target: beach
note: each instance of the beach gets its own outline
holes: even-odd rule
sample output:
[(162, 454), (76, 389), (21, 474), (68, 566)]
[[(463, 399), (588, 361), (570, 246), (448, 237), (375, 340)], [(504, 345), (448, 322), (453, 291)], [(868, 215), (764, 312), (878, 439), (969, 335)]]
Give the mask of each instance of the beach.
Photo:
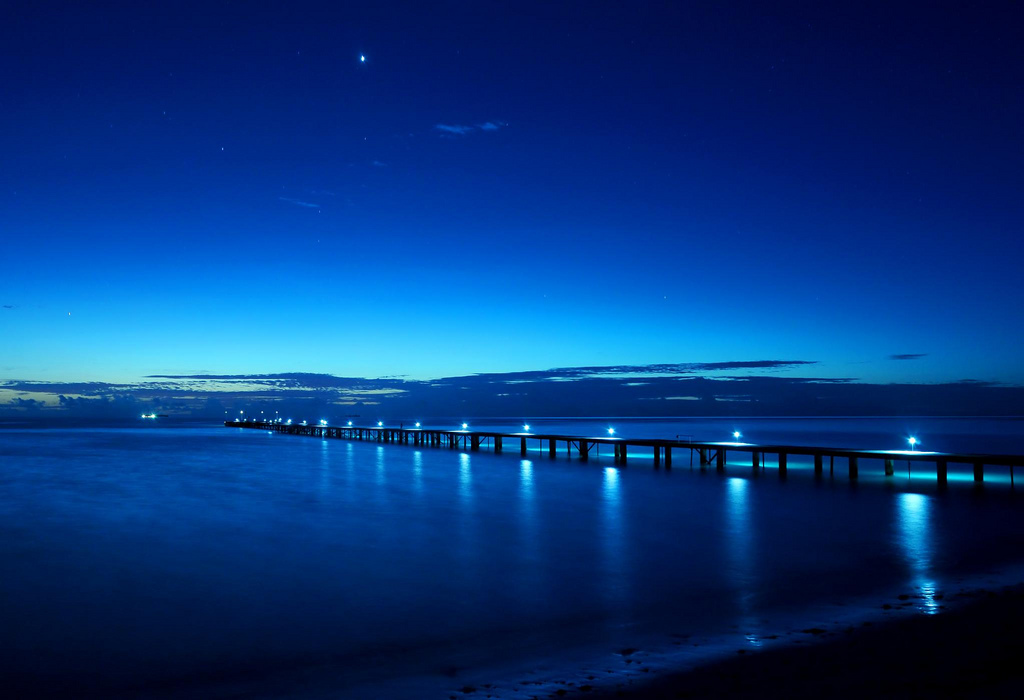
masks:
[(651, 673), (648, 678), (634, 676), (610, 689), (587, 691), (587, 686), (571, 688), (557, 697), (576, 695), (597, 698), (667, 698), (753, 697), (820, 698), (925, 697), (1001, 698), (1019, 697), (1024, 671), (1020, 657), (1024, 650), (1024, 584), (1000, 589), (976, 589), (951, 595), (949, 610), (933, 615), (898, 612), (904, 601), (887, 602), (894, 614), (886, 621), (842, 628), (793, 630), (794, 639), (785, 646), (758, 652), (739, 648), (733, 657), (682, 673)]

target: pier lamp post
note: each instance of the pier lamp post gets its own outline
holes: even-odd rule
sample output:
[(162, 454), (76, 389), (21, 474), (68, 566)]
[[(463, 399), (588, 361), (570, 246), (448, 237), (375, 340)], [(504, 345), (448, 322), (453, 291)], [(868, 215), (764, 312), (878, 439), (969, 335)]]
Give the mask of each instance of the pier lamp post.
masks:
[(383, 422), (382, 421), (378, 421), (378, 427), (382, 427), (383, 426)]
[(733, 438), (737, 440), (741, 438), (742, 436), (741, 432), (737, 430), (733, 432)]
[(350, 428), (351, 427), (353, 423), (351, 422), (353, 421), (348, 421), (347, 424)]
[(530, 427), (529, 424), (524, 424), (523, 427), (523, 431), (528, 433), (530, 431)]
[(415, 424), (415, 428), (419, 429), (421, 427), (421, 423), (420, 422), (416, 422)]
[(911, 448), (911, 451), (915, 451), (916, 448), (916, 444), (918, 444), (918, 442), (917, 438), (912, 436), (912, 437), (908, 438), (908, 442)]
[(466, 423), (462, 423), (462, 430), (464, 431), (468, 429), (468, 424)]
[(609, 427), (607, 430), (608, 435), (611, 436), (615, 434), (615, 430), (613, 427)]

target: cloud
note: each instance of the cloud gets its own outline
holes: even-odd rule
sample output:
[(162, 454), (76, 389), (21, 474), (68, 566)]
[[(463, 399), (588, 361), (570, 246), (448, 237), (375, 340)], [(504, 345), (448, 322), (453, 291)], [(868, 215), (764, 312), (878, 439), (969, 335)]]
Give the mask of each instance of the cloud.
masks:
[(463, 135), (472, 132), (475, 127), (470, 126), (458, 125), (436, 124), (434, 128), (448, 134), (459, 135)]
[(827, 377), (797, 374), (818, 364), (812, 360), (764, 360), (571, 367), (532, 371), (478, 374), (418, 381), (394, 376), (372, 378), (301, 372), (261, 374), (200, 374), (152, 375), (131, 383), (0, 380), (0, 416), (34, 414), (67, 418), (133, 417), (142, 410), (204, 420), (220, 420), (243, 409), (269, 409), (296, 418), (360, 416), (362, 420), (428, 418), (432, 416), (639, 416), (930, 415), (1024, 415), (1024, 386), (1004, 385), (969, 379), (934, 384), (868, 383), (853, 377)]
[(304, 201), (286, 197), (278, 197), (279, 200), (287, 202), (294, 204), (298, 206), (309, 208), (320, 208), (319, 204), (307, 202)]
[(387, 164), (381, 161), (377, 160), (373, 160), (372, 163), (373, 166), (381, 168), (382, 167), (387, 167)]
[(923, 358), (927, 356), (927, 353), (919, 353), (917, 354), (894, 354), (889, 356), (889, 359), (894, 360), (915, 360)]
[(444, 135), (455, 136), (462, 136), (477, 131), (493, 132), (508, 125), (506, 122), (496, 121), (489, 121), (476, 125), (446, 124), (436, 124), (434, 128), (444, 133)]
[(1, 306), (3, 307), (1, 308), (10, 310), (16, 308), (16, 306), (14, 305), (13, 305), (6, 304)]

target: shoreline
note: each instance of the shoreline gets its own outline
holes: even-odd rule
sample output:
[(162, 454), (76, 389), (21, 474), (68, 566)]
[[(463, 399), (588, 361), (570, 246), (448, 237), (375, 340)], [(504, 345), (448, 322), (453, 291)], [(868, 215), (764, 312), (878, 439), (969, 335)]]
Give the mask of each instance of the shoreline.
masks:
[[(785, 645), (761, 650), (737, 649), (732, 656), (687, 670), (653, 674), (648, 678), (634, 676), (591, 689), (581, 684), (536, 697), (586, 697), (598, 700), (617, 698), (680, 698), (776, 696), (791, 698), (936, 697), (1017, 697), (1023, 676), (1024, 635), (1024, 582), (996, 589), (983, 588), (963, 590), (948, 597), (952, 608), (935, 615), (922, 614), (879, 622), (868, 621), (840, 629), (809, 628), (801, 631), (804, 638)], [(886, 604), (895, 611), (900, 605)]]
[(1024, 679), (1024, 597), (1024, 568), (1017, 566), (1004, 570), (956, 579), (941, 589), (908, 587), (854, 601), (814, 606), (803, 615), (743, 629), (734, 625), (727, 634), (674, 634), (669, 641), (636, 639), (636, 646), (607, 651), (583, 664), (557, 669), (548, 666), (512, 675), (472, 674), (440, 697), (456, 700), (479, 698), (512, 700), (646, 698), (680, 698), (778, 696), (801, 698), (887, 696), (1017, 697), (1016, 690)]

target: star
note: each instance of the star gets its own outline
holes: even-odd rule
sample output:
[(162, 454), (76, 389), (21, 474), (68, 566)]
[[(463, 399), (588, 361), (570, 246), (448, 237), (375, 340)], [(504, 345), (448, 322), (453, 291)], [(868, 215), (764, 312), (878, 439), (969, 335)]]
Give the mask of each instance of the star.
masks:
[(361, 63), (365, 63), (366, 62), (366, 58), (365, 55), (361, 54), (359, 57), (359, 59)]

